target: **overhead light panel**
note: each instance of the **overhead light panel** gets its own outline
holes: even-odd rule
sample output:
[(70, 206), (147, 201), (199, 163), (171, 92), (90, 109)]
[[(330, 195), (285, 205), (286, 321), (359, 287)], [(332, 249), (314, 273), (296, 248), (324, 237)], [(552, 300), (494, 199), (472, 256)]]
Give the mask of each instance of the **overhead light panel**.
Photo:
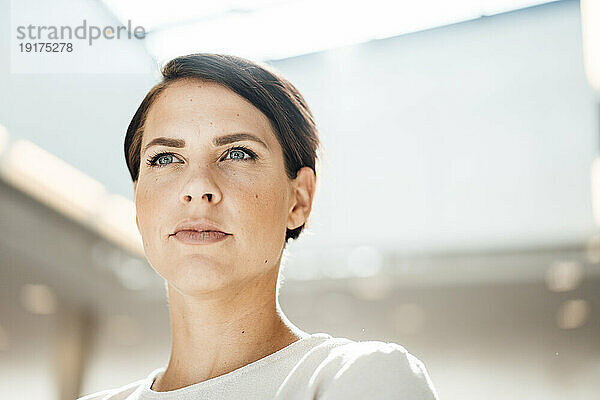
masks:
[(145, 27), (148, 34), (145, 40), (148, 51), (160, 64), (180, 55), (201, 52), (213, 52), (237, 55), (260, 61), (280, 59), (362, 42), (390, 37), (551, 2), (547, 0), (458, 0), (449, 2), (442, 0), (427, 0), (415, 2), (401, 2), (386, 0), (375, 0), (360, 2), (349, 2), (340, 0), (276, 1), (261, 0), (249, 1), (199, 2), (179, 0), (171, 1), (166, 8), (164, 2), (133, 0), (104, 0), (105, 4), (114, 12), (123, 23), (130, 20)]

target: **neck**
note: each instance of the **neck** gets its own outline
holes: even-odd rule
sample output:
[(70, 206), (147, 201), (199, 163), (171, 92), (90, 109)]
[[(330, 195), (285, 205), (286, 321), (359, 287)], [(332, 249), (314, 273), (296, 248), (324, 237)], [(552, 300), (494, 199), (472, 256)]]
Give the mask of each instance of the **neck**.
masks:
[(152, 386), (154, 391), (166, 391), (173, 390), (216, 377), (227, 373), (258, 360), (287, 346), (301, 338), (305, 333), (290, 323), (281, 311), (275, 293), (277, 284), (278, 268), (274, 268), (265, 273), (234, 287), (226, 289), (219, 289), (219, 293), (204, 294), (200, 296), (192, 296), (184, 294), (169, 284), (168, 293), (171, 321), (172, 345), (170, 360), (165, 372), (159, 375)]

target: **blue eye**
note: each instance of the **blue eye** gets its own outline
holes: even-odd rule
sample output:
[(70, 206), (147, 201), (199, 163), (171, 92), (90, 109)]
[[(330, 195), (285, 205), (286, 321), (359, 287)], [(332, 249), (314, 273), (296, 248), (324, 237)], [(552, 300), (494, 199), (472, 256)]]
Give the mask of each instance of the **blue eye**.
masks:
[[(253, 160), (257, 158), (256, 154), (249, 149), (245, 147), (241, 146), (240, 146), (229, 149), (227, 154), (231, 156), (230, 160), (237, 160), (241, 161), (248, 160)], [(244, 155), (248, 155), (248, 158), (244, 158)], [(239, 156), (234, 156), (234, 155), (238, 155)]]
[[(258, 157), (254, 152), (247, 148), (243, 146), (238, 146), (232, 148), (228, 150), (226, 156), (223, 160), (245, 161), (249, 161), (254, 160)], [(163, 152), (149, 157), (147, 161), (147, 165), (151, 167), (162, 167), (173, 163), (174, 159), (181, 161), (173, 153)], [(228, 159), (227, 156), (231, 156)]]
[[(175, 157), (172, 153), (160, 153), (150, 157), (147, 162), (149, 166), (155, 166), (159, 167), (170, 164), (173, 160), (173, 158), (177, 159), (179, 158)], [(158, 165), (155, 161), (159, 161)]]

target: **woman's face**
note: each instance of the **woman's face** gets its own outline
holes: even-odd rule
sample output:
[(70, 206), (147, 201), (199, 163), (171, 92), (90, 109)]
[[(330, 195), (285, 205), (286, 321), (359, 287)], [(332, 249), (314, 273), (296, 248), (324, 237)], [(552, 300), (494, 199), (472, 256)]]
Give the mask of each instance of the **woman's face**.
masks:
[[(297, 228), (290, 223), (290, 212), (293, 207), (293, 181), (289, 180), (285, 172), (282, 149), (266, 116), (245, 99), (229, 89), (216, 83), (193, 80), (180, 80), (169, 85), (155, 101), (148, 112), (142, 140), (139, 179), (133, 184), (138, 226), (148, 260), (159, 274), (183, 293), (206, 292), (228, 285), (238, 283), (266, 272), (278, 264), (285, 240), (286, 227)], [(172, 235), (180, 222), (192, 218), (206, 218), (218, 224), (221, 230), (231, 234), (223, 240), (208, 244), (192, 244), (181, 242)], [(256, 141), (245, 139), (228, 143), (217, 143), (217, 139), (240, 133), (246, 133), (254, 136), (266, 146)], [(167, 144), (149, 145), (158, 138), (177, 139), (182, 147)], [(248, 149), (232, 149), (241, 146)]]

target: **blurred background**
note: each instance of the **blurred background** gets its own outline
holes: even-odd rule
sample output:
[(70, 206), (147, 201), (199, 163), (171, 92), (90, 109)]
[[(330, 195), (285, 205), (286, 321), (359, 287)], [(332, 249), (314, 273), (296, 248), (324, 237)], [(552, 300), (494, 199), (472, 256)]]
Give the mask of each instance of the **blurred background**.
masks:
[[(135, 225), (132, 185), (122, 151), (127, 125), (149, 88), (159, 80), (159, 67), (176, 55), (207, 51), (230, 53), (271, 64), (300, 89), (316, 116), (324, 150), (310, 228), (286, 249), (280, 303), (287, 317), (302, 329), (355, 339), (397, 342), (424, 361), (441, 399), (598, 399), (600, 391), (600, 203), (600, 176), (595, 159), (600, 153), (600, 6), (598, 1), (431, 1), (413, 2), (267, 1), (170, 1), (62, 0), (53, 2), (0, 0), (0, 285), (0, 399), (64, 400), (135, 381), (168, 362), (170, 346), (169, 318), (163, 282), (145, 260)], [(83, 19), (98, 26), (144, 26), (144, 39), (97, 40), (93, 45), (78, 41), (73, 52), (58, 54), (18, 54), (17, 25), (81, 25)]]

